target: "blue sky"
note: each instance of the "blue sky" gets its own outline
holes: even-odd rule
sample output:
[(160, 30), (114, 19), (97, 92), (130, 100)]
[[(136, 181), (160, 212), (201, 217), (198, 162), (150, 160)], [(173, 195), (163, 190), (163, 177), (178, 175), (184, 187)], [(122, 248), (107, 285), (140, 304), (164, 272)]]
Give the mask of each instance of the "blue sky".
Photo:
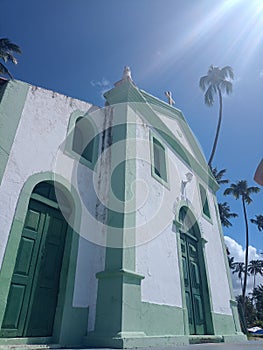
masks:
[[(189, 124), (199, 141), (206, 156), (210, 153), (217, 121), (218, 109), (217, 103), (212, 107), (205, 106), (203, 94), (198, 85), (199, 78), (207, 73), (208, 68), (211, 64), (221, 67), (229, 65), (233, 68), (235, 76), (232, 95), (224, 98), (223, 124), (214, 164), (218, 169), (227, 168), (227, 177), (233, 182), (237, 180), (246, 179), (249, 185), (255, 186), (253, 175), (257, 165), (262, 158), (263, 60), (263, 0), (257, 0), (183, 0), (55, 0), (36, 1), (32, 0), (0, 0), (0, 37), (7, 37), (21, 47), (23, 51), (17, 66), (9, 66), (15, 78), (49, 89), (103, 106), (102, 92), (111, 88), (114, 82), (120, 79), (124, 65), (129, 65), (132, 71), (133, 79), (140, 88), (160, 98), (165, 100), (164, 91), (171, 90), (175, 101), (175, 106), (182, 110)], [(239, 218), (233, 220), (233, 227), (223, 231), (244, 247), (244, 226), (241, 211), (241, 203), (230, 198), (222, 198), (229, 202), (233, 211), (241, 214)], [(259, 252), (263, 252), (263, 233), (258, 231), (255, 225), (250, 225), (250, 243)], [(262, 213), (263, 191), (254, 196), (254, 201), (248, 208), (249, 218)]]

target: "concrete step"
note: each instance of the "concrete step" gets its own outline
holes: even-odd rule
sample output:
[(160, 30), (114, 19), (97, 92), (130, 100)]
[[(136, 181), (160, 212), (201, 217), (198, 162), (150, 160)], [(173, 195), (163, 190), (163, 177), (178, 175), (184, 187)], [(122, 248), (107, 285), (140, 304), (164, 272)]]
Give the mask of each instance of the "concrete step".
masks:
[(189, 343), (192, 344), (197, 344), (214, 343), (220, 343), (224, 341), (223, 337), (222, 336), (210, 335), (193, 335), (189, 337)]
[(59, 349), (62, 347), (58, 344), (40, 344), (36, 345), (32, 344), (28, 344), (10, 345), (7, 344), (3, 345), (4, 344), (0, 345), (0, 350), (36, 350), (55, 349)]

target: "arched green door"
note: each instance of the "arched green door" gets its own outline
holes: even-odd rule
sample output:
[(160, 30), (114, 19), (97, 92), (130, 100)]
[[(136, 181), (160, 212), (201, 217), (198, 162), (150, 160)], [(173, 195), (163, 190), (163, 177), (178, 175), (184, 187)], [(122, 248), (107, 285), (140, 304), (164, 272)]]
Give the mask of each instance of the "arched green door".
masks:
[(200, 335), (208, 333), (207, 328), (206, 312), (209, 307), (209, 301), (205, 299), (206, 292), (205, 291), (206, 283), (204, 271), (204, 262), (200, 245), (200, 239), (197, 230), (197, 224), (194, 219), (189, 213), (188, 208), (182, 207), (180, 214), (180, 220), (182, 224), (182, 229), (180, 233), (181, 247), (182, 265), (183, 269), (184, 289), (186, 305), (188, 313), (189, 331), (191, 335)]
[(53, 327), (58, 297), (60, 276), (67, 228), (67, 223), (58, 208), (54, 194), (54, 189), (52, 185), (47, 183), (42, 183), (36, 189), (30, 201), (16, 259), (16, 262), (11, 281), (7, 304), (1, 330), (1, 336), (8, 337), (25, 337), (52, 336)]
[(190, 334), (206, 334), (205, 315), (204, 311), (203, 298), (202, 286), (201, 282), (198, 255), (198, 249), (196, 240), (186, 234), (180, 233), (181, 240), (181, 244), (182, 258), (184, 279), (184, 283), (186, 302), (188, 313), (189, 328)]

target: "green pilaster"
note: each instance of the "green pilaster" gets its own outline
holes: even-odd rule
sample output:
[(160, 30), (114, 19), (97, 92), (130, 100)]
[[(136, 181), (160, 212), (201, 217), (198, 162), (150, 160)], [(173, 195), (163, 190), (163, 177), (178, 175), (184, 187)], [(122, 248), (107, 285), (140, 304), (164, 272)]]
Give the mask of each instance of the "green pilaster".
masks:
[(1, 183), (4, 173), (16, 132), (20, 119), (24, 106), (29, 86), (25, 83), (18, 81), (8, 81), (6, 82), (0, 81), (1, 85), (0, 86), (0, 183)]
[[(86, 337), (86, 344), (94, 346), (104, 346), (123, 347), (128, 338), (136, 339), (146, 336), (141, 330), (141, 281), (144, 277), (135, 272), (135, 193), (136, 165), (135, 160), (136, 154), (135, 129), (135, 114), (128, 103), (121, 103), (110, 107), (112, 111), (111, 131), (109, 137), (111, 141), (110, 150), (111, 185), (108, 202), (107, 233), (107, 243), (105, 265), (105, 270), (97, 274), (98, 284), (95, 330)], [(129, 86), (123, 91), (127, 93), (126, 97), (129, 101)], [(116, 95), (113, 89), (112, 94)]]

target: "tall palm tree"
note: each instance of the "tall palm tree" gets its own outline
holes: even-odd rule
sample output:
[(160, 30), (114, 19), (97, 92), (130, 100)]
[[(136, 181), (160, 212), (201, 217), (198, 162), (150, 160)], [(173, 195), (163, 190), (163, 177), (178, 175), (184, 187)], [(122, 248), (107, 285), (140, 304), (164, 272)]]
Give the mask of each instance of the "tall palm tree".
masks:
[(236, 273), (238, 274), (238, 278), (240, 279), (241, 283), (241, 290), (243, 290), (243, 276), (245, 273), (245, 266), (244, 262), (234, 262), (233, 265), (233, 274)]
[(257, 225), (259, 231), (262, 231), (263, 229), (263, 215), (255, 215), (256, 217), (256, 219), (251, 219), (250, 221), (255, 224)]
[(249, 236), (249, 232), (247, 214), (246, 208), (246, 204), (248, 205), (252, 202), (251, 195), (251, 194), (256, 193), (257, 193), (261, 190), (257, 187), (248, 187), (247, 182), (246, 180), (241, 180), (236, 183), (232, 183), (229, 188), (228, 188), (224, 191), (224, 195), (233, 195), (235, 199), (237, 199), (241, 198), (243, 210), (244, 219), (245, 223), (245, 236), (246, 240), (245, 255), (245, 267), (244, 280), (242, 292), (242, 297), (243, 301), (244, 311), (245, 313), (245, 300), (247, 283), (248, 267), (248, 258)]
[[(22, 52), (19, 46), (13, 43), (7, 38), (1, 38), (0, 41), (0, 60), (1, 58), (4, 62), (8, 62), (9, 61), (15, 64), (18, 62), (14, 55), (14, 53), (18, 53), (21, 54)], [(6, 66), (0, 62), (0, 73), (6, 75), (8, 75), (12, 80), (13, 78), (11, 74)]]
[(221, 223), (224, 227), (228, 227), (232, 226), (232, 224), (229, 220), (230, 218), (234, 218), (238, 216), (238, 214), (231, 212), (230, 211), (230, 207), (227, 202), (223, 202), (225, 203), (218, 203), (218, 206), (220, 218)]
[(228, 96), (232, 91), (232, 82), (230, 81), (234, 79), (233, 69), (229, 65), (221, 68), (211, 65), (208, 70), (207, 75), (200, 78), (199, 85), (201, 89), (205, 92), (204, 96), (206, 105), (211, 106), (214, 104), (214, 95), (218, 94), (219, 100), (219, 115), (216, 133), (211, 153), (208, 163), (209, 166), (212, 167), (212, 163), (215, 153), (218, 141), (219, 134), (222, 120), (222, 114), (223, 100), (222, 96), (225, 92)]
[(253, 289), (255, 289), (256, 275), (259, 274), (262, 276), (263, 274), (263, 261), (261, 260), (251, 260), (249, 263), (248, 268), (248, 272), (252, 274), (253, 276)]
[(210, 170), (212, 170), (212, 173), (218, 184), (221, 185), (229, 183), (229, 179), (223, 179), (223, 178), (225, 175), (226, 169), (221, 169), (223, 170), (218, 171), (216, 167), (214, 167)]

